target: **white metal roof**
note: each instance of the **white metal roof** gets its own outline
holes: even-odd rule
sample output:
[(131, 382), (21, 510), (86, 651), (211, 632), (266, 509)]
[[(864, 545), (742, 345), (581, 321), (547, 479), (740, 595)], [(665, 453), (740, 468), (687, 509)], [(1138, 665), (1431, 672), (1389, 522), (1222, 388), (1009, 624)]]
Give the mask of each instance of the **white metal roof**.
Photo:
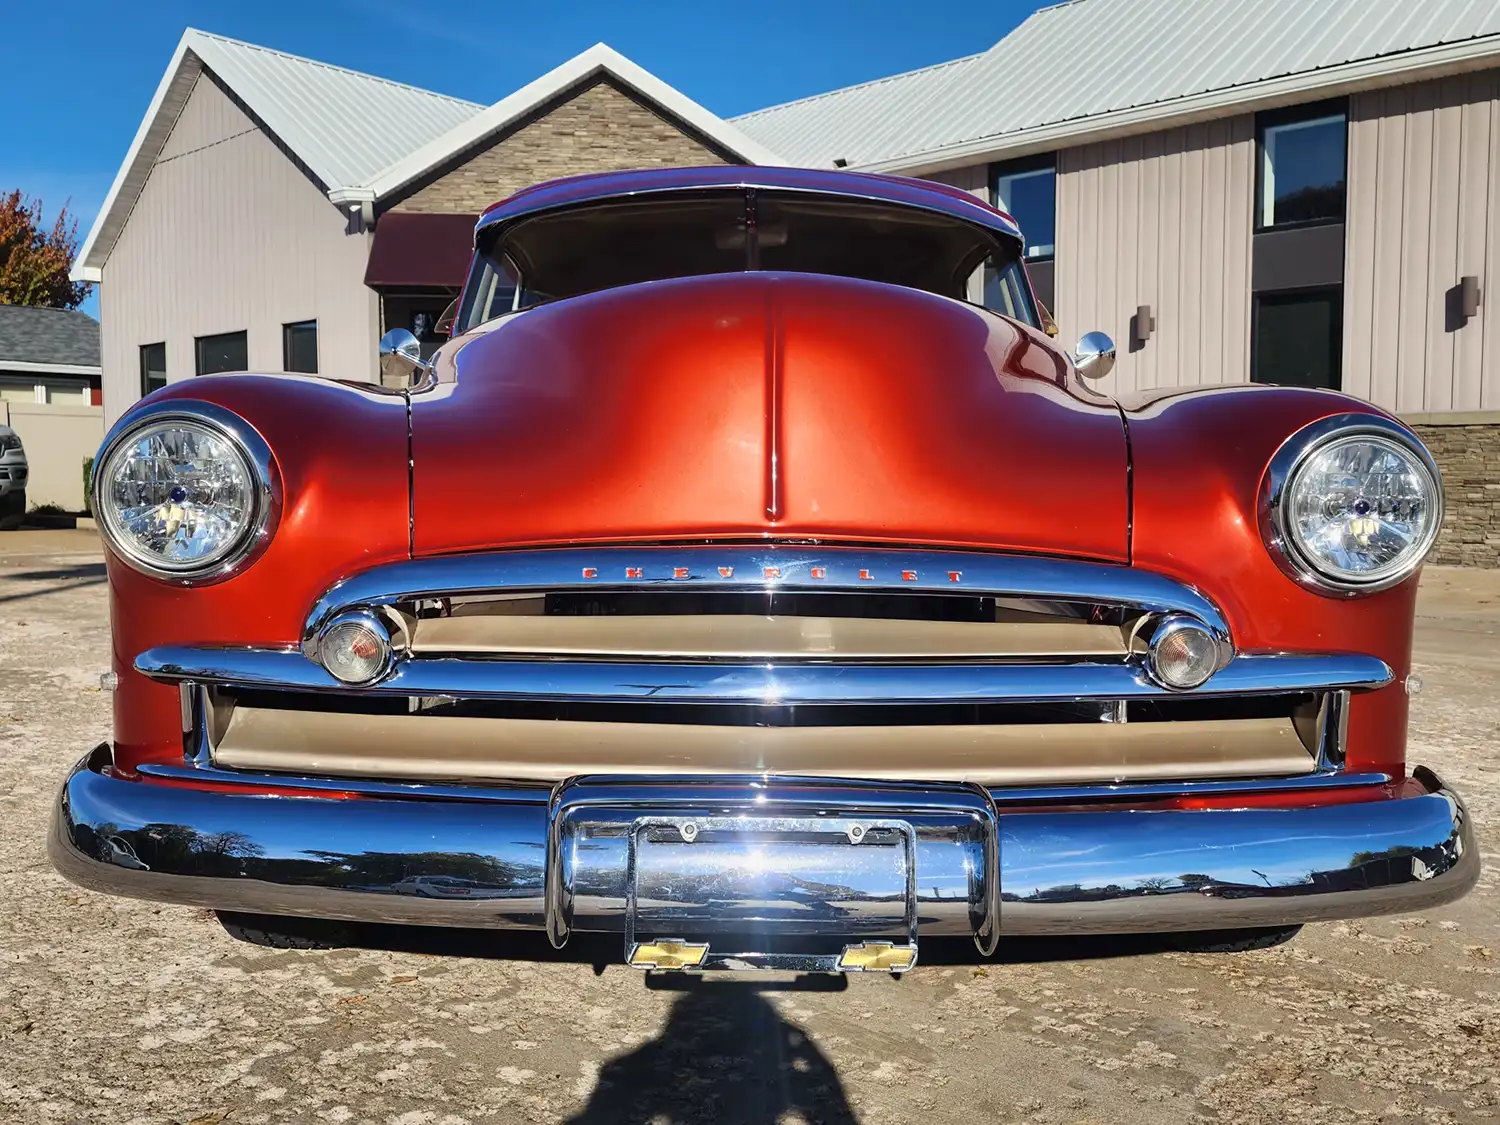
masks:
[(735, 120), (746, 131), (768, 142), (776, 135), (797, 139), (787, 156), (824, 163), (841, 154), (865, 170), (924, 171), (994, 155), (1079, 142), (1090, 132), (1162, 126), (1171, 118), (1204, 117), (1258, 102), (1308, 100), (1373, 85), (1407, 81), (1495, 63), (1500, 54), (1500, 0), (1072, 0), (1038, 11), (983, 55), (953, 65), (945, 81), (927, 81), (922, 70), (890, 80), (893, 97), (867, 94), (873, 84), (765, 110)]
[(390, 163), (485, 108), (481, 105), (190, 28), (183, 35), (83, 247), (74, 270), (74, 279), (95, 281), (193, 87), (206, 67), (332, 192), (362, 183)]
[(484, 109), (481, 105), (339, 67), (191, 29), (184, 36), (191, 49), (330, 190), (364, 183), (385, 166)]
[(922, 130), (925, 108), (940, 89), (981, 57), (981, 53), (748, 113), (732, 119), (733, 124), (798, 165), (828, 166), (841, 159), (854, 167), (885, 155), (892, 144), (913, 130)]

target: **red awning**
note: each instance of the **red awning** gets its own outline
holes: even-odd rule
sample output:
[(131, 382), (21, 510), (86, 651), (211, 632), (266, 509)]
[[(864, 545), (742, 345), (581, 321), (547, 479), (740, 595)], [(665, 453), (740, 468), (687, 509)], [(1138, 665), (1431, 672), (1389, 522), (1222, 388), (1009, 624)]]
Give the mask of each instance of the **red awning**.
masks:
[(464, 283), (470, 263), (475, 216), (458, 214), (387, 212), (378, 219), (365, 277), (365, 285), (376, 288), (436, 287), (457, 288)]

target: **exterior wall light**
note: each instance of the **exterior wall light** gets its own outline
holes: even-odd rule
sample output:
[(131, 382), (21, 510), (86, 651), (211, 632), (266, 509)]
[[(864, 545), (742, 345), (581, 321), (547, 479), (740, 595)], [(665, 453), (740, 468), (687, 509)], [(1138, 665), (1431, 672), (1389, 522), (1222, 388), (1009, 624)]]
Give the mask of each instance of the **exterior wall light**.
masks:
[(1143, 347), (1150, 337), (1156, 326), (1150, 305), (1140, 305), (1131, 320), (1131, 336), (1136, 348)]

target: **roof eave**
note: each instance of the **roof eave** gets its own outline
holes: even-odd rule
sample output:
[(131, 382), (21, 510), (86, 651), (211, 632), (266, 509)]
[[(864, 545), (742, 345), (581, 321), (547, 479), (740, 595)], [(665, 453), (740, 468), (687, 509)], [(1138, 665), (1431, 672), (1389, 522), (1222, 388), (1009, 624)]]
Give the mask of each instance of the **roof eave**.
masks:
[(95, 365), (14, 360), (0, 357), (0, 371), (9, 372), (47, 374), (63, 376), (80, 376), (89, 377), (101, 375), (101, 366)]
[(937, 148), (850, 165), (850, 170), (891, 174), (924, 175), (963, 166), (1179, 126), (1311, 100), (1345, 95), (1372, 88), (1417, 82), (1489, 67), (1500, 58), (1500, 37), (1487, 37), (1364, 60), (1165, 101), (994, 135)]
[(102, 268), (113, 245), (113, 239), (101, 247), (100, 236), (112, 226), (113, 213), (121, 201), (122, 192), (136, 171), (148, 142), (154, 138), (163, 144), (176, 116), (170, 122), (158, 123), (163, 107), (174, 87), (181, 83), (191, 87), (201, 69), (201, 64), (191, 52), (190, 46), (195, 33), (190, 28), (182, 35), (107, 195), (86, 236), (70, 273), (70, 280), (96, 282), (102, 280)]
[(529, 112), (567, 90), (600, 75), (608, 75), (727, 150), (754, 164), (785, 165), (787, 161), (660, 79), (600, 42), (531, 82), (495, 104), (384, 169), (363, 186), (377, 201), (400, 191), (417, 178), (524, 117)]

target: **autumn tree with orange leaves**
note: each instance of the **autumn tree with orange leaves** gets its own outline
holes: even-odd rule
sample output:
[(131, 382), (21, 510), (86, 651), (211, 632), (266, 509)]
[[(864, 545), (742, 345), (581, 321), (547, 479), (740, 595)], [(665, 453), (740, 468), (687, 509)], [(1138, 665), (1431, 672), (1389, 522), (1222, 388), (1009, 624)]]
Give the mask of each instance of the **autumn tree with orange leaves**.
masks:
[(68, 276), (78, 249), (77, 221), (69, 216), (66, 205), (59, 212), (49, 231), (44, 226), (41, 200), (26, 197), (18, 190), (0, 196), (0, 304), (76, 308), (88, 295), (90, 284), (70, 282)]

